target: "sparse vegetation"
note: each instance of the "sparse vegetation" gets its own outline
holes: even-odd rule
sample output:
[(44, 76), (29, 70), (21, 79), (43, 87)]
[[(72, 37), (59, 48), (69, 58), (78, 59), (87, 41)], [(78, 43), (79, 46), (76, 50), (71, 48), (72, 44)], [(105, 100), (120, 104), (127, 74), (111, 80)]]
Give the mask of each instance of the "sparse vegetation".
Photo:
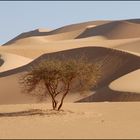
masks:
[[(69, 60), (63, 59), (64, 60), (53, 59), (49, 59), (41, 61), (36, 65), (31, 67), (31, 68), (20, 80), (20, 82), (23, 86), (24, 92), (30, 94), (38, 96), (44, 98), (48, 96), (49, 94), (52, 100), (52, 106), (54, 110), (60, 110), (63, 104), (65, 98), (70, 91), (71, 90), (81, 91), (85, 91), (89, 90), (96, 85), (100, 75), (99, 67), (97, 65), (90, 62), (84, 57), (81, 58), (73, 59), (67, 59)], [(56, 100), (58, 95), (60, 96), (61, 95), (60, 101)]]

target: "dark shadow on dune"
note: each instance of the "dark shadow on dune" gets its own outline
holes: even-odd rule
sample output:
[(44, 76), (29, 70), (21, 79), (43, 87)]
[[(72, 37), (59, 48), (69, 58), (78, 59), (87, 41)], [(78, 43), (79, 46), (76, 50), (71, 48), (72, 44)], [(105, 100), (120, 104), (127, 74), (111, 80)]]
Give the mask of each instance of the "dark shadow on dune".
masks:
[(53, 53), (45, 54), (41, 56), (32, 62), (26, 65), (15, 69), (0, 73), (0, 77), (3, 77), (22, 72), (29, 70), (31, 65), (35, 65), (41, 61), (39, 60), (44, 60), (50, 58), (63, 59), (76, 58), (81, 56), (84, 55), (88, 58), (88, 60), (94, 63), (98, 63), (101, 62), (102, 64), (101, 70), (102, 72), (102, 76), (101, 80), (99, 84), (100, 87), (108, 84), (112, 81), (119, 77), (132, 71), (140, 68), (140, 57), (136, 56), (132, 54), (127, 53), (120, 51), (110, 49), (101, 47), (84, 47), (82, 48), (74, 49), (63, 51)]
[(0, 56), (0, 65), (1, 67), (4, 63), (4, 61), (5, 60), (1, 59), (1, 54)]
[(26, 111), (12, 112), (4, 113), (0, 113), (0, 117), (13, 117), (24, 116), (37, 115), (44, 115), (43, 111), (39, 109), (34, 109)]
[[(123, 21), (115, 21), (101, 25), (97, 26), (98, 27), (87, 28), (83, 33), (79, 35), (76, 39), (91, 37), (96, 36), (103, 36), (109, 39), (119, 39), (132, 38), (139, 37), (140, 35), (140, 26), (138, 24), (134, 25), (132, 25), (126, 22), (122, 20)], [(133, 20), (135, 21), (132, 20), (131, 22), (135, 23), (137, 21)], [(127, 26), (128, 24), (129, 26), (129, 28)], [(123, 28), (120, 26), (124, 26)], [(116, 30), (117, 28), (117, 32), (116, 34)], [(127, 28), (129, 29), (127, 30), (126, 30)], [(130, 32), (129, 30), (130, 28)]]
[(140, 101), (140, 95), (139, 93), (127, 92), (116, 91), (112, 90), (107, 86), (106, 86), (102, 88), (97, 90), (96, 91), (93, 95), (90, 96), (85, 98), (78, 101), (76, 102), (102, 102), (106, 101), (113, 102), (120, 102), (135, 101)]
[(11, 112), (4, 113), (0, 113), (0, 117), (18, 117), (27, 116), (31, 116), (35, 115), (44, 116), (44, 115), (49, 117), (55, 115), (65, 115), (67, 113), (74, 113), (70, 111), (65, 111), (61, 110), (59, 111), (51, 110), (47, 110), (35, 109), (31, 109), (26, 111)]
[(128, 19), (130, 20), (125, 20), (132, 23), (140, 24), (140, 19)]
[(9, 76), (9, 75), (27, 71), (28, 70), (29, 70), (31, 65), (35, 65), (41, 61), (39, 60), (52, 58), (61, 59), (66, 59), (75, 58), (79, 57), (83, 55), (87, 56), (88, 60), (94, 63), (101, 63), (102, 64), (100, 68), (102, 73), (101, 78), (95, 90), (96, 90), (96, 94), (93, 95), (85, 99), (79, 101), (89, 101), (87, 102), (94, 101), (140, 101), (140, 94), (133, 93), (119, 92), (111, 90), (107, 87), (112, 81), (128, 73), (138, 69), (140, 68), (140, 57), (135, 55), (120, 51), (102, 47), (84, 47), (82, 48), (74, 49), (63, 51), (47, 54), (45, 54), (41, 56), (32, 62), (26, 65), (16, 69), (0, 73), (0, 77)]

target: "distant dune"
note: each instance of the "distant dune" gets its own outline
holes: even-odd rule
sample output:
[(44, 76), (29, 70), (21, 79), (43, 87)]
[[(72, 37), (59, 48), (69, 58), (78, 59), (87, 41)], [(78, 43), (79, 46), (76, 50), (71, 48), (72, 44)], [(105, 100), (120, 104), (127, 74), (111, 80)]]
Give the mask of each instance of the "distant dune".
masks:
[[(37, 29), (32, 31), (23, 33), (11, 40), (4, 44), (2, 45), (9, 45), (15, 42), (16, 40), (21, 39), (28, 37), (39, 36), (45, 36), (58, 34), (62, 33), (66, 33), (71, 32), (77, 30), (85, 29), (87, 26), (91, 26), (91, 25), (95, 26), (107, 23), (108, 22), (110, 21), (88, 21), (90, 22), (86, 22), (77, 24), (69, 25), (56, 29), (51, 31), (46, 29), (47, 30), (43, 30), (43, 33), (41, 29)], [(63, 36), (64, 38), (66, 37), (64, 36)]]
[(82, 38), (94, 36), (103, 36), (108, 39), (122, 39), (131, 38), (135, 38), (140, 36), (140, 24), (137, 24), (126, 21), (115, 21), (108, 23), (94, 27), (86, 29), (82, 34), (77, 37), (78, 38)]

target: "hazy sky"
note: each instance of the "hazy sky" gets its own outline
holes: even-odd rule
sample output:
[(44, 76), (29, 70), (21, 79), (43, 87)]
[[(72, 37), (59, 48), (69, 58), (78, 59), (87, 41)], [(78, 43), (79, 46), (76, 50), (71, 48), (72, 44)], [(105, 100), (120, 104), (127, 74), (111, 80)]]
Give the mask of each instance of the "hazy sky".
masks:
[(12, 1), (0, 1), (0, 44), (4, 43), (10, 39), (23, 32), (29, 31), (37, 28), (44, 27), (52, 29), (73, 23), (89, 21), (95, 20), (110, 19), (123, 19), (136, 18), (140, 18), (140, 1), (111, 1), (113, 2), (105, 1), (52, 1), (19, 1), (20, 2)]

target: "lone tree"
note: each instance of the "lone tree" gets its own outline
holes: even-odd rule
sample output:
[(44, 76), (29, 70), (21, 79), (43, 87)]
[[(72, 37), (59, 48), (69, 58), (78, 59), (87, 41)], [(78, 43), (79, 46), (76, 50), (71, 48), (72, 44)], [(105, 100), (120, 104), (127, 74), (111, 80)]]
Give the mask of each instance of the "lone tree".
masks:
[[(44, 98), (49, 94), (52, 100), (52, 106), (54, 110), (60, 110), (63, 104), (64, 99), (69, 92), (69, 91), (74, 89), (78, 91), (84, 91), (88, 90), (92, 88), (96, 85), (100, 75), (99, 67), (97, 65), (90, 62), (85, 58), (80, 58), (76, 59), (70, 59), (66, 60), (50, 59), (41, 61), (36, 65), (31, 67), (31, 68), (20, 80), (20, 82), (23, 86), (25, 92), (29, 94), (30, 93), (37, 96), (41, 96), (40, 95)], [(57, 101), (57, 96), (61, 94), (60, 102)], [(37, 88), (41, 90), (36, 90)]]

